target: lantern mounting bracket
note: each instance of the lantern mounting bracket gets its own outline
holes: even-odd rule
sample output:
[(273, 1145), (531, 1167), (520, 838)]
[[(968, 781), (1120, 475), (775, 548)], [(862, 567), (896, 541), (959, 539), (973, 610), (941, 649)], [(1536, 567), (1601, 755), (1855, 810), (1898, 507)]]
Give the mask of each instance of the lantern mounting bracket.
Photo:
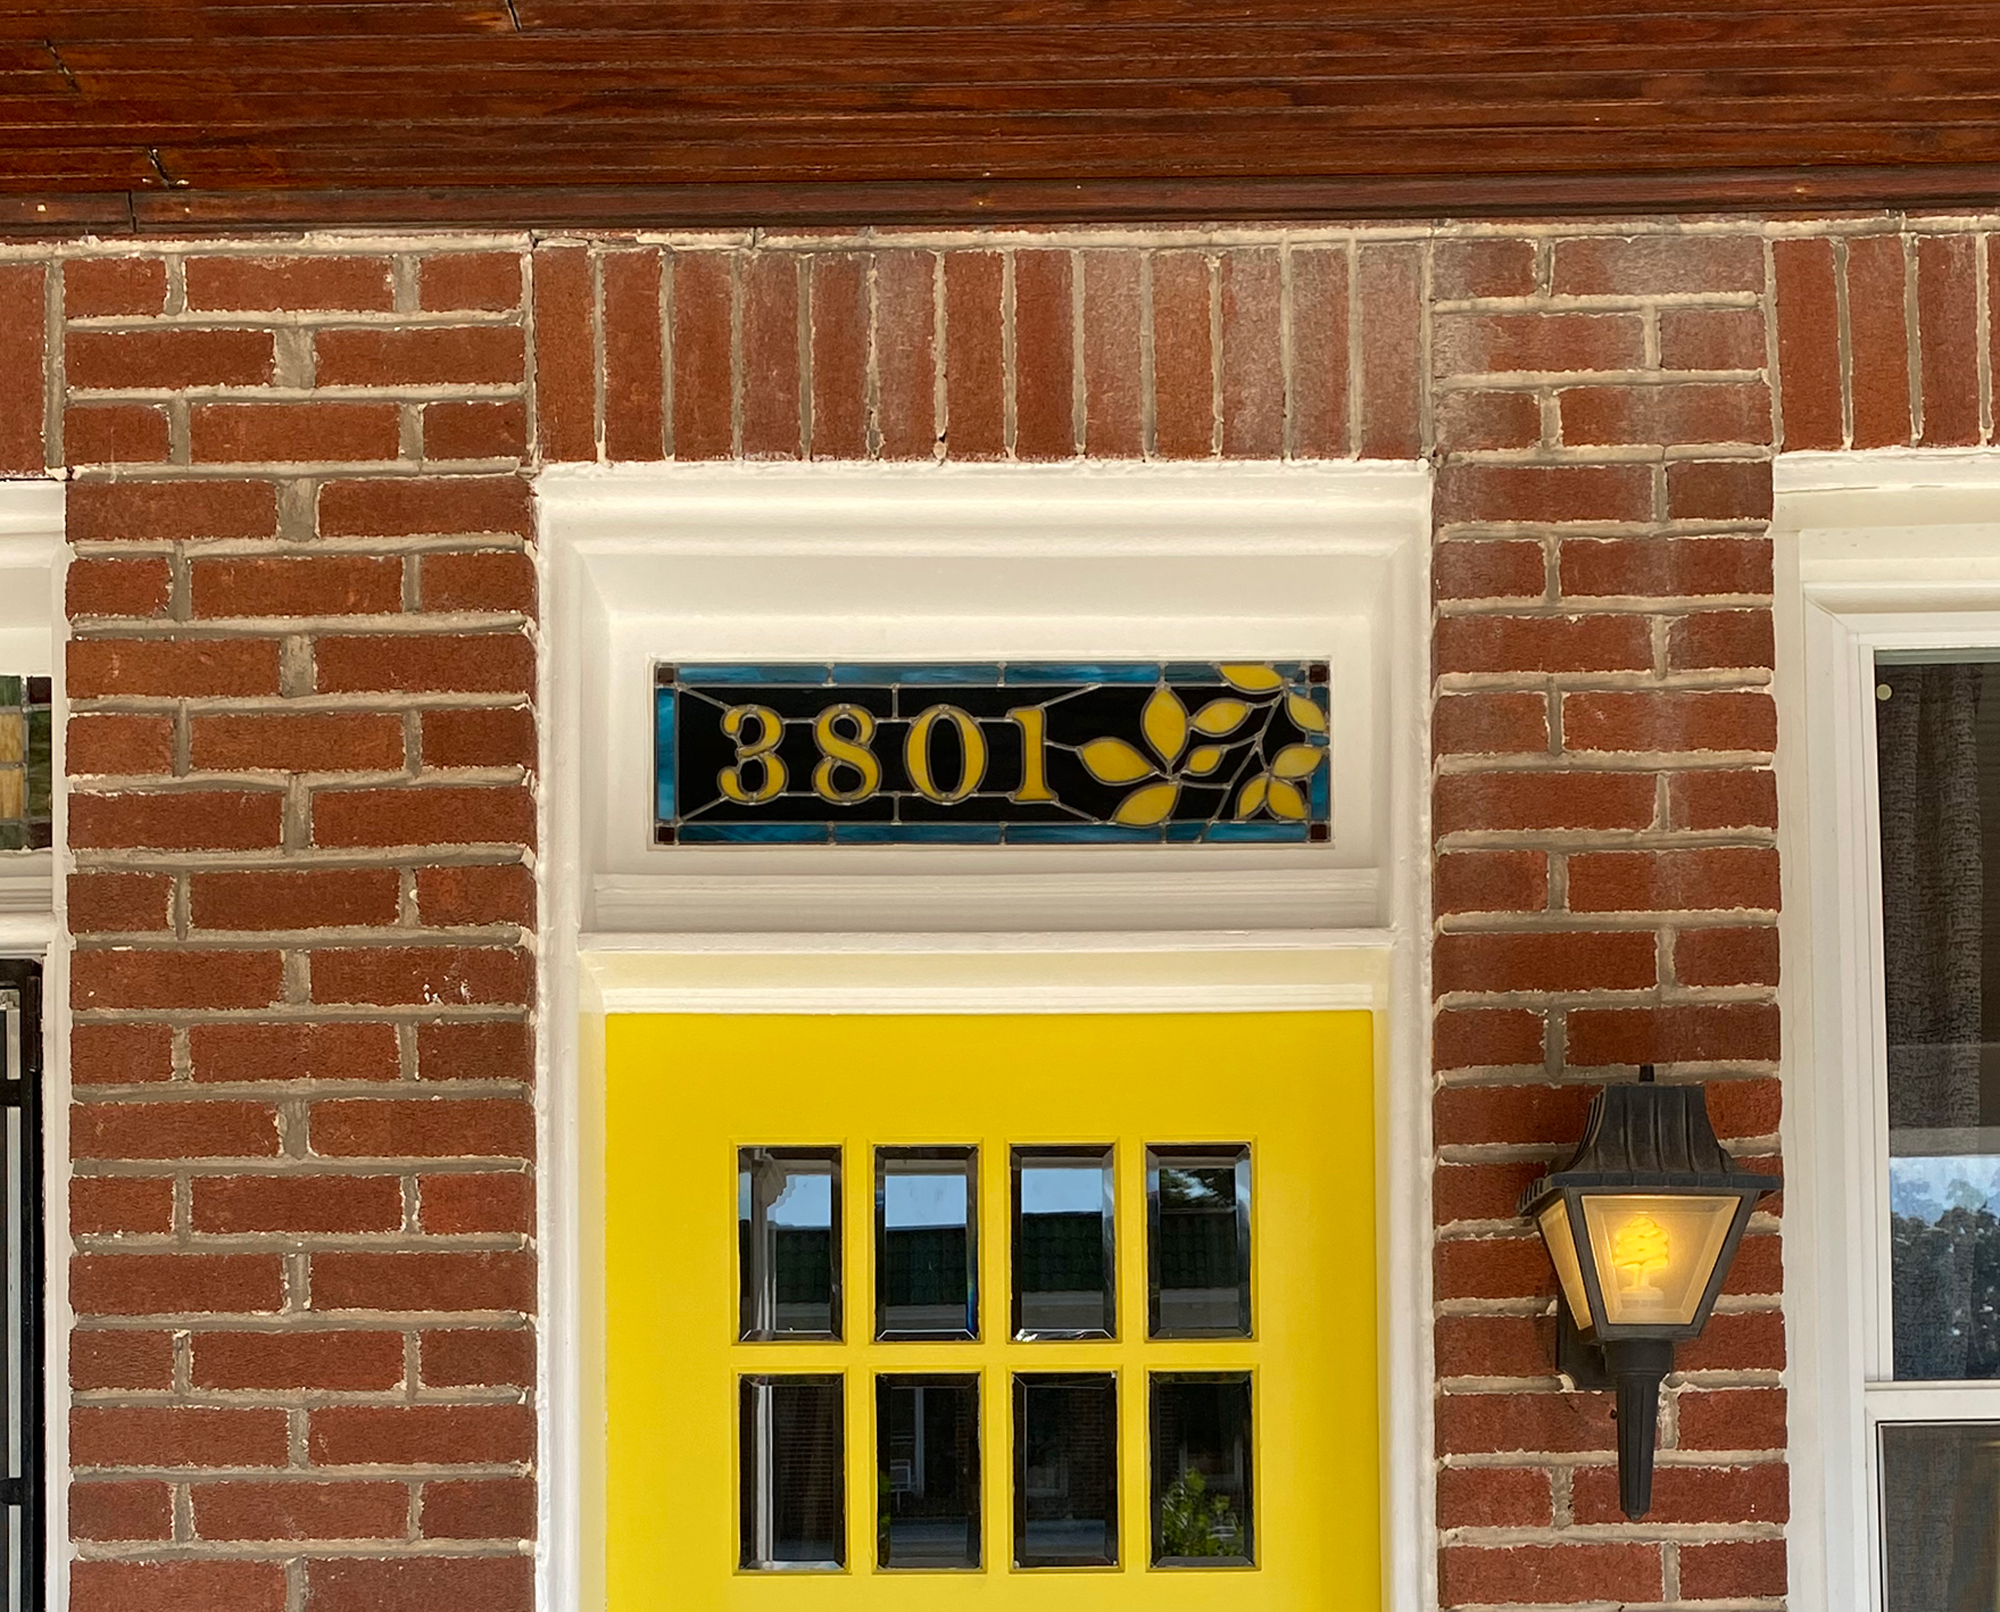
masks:
[(1601, 1391), (1615, 1388), (1615, 1382), (1606, 1365), (1602, 1349), (1584, 1337), (1574, 1322), (1567, 1306), (1559, 1298), (1556, 1305), (1556, 1363), (1558, 1371), (1579, 1391)]

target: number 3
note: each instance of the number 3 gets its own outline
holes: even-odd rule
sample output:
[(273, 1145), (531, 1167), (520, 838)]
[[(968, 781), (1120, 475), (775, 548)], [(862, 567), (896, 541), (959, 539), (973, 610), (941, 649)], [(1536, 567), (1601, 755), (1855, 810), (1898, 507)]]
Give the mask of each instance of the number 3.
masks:
[[(773, 709), (760, 705), (744, 705), (727, 708), (720, 722), (725, 735), (737, 741), (736, 764), (722, 770), (717, 777), (718, 788), (729, 799), (740, 804), (764, 804), (784, 791), (787, 781), (787, 768), (775, 752), (783, 736), (783, 721)], [(745, 783), (744, 770), (754, 764), (759, 771), (754, 788)], [(743, 737), (744, 727), (753, 722), (757, 729), (754, 741)]]

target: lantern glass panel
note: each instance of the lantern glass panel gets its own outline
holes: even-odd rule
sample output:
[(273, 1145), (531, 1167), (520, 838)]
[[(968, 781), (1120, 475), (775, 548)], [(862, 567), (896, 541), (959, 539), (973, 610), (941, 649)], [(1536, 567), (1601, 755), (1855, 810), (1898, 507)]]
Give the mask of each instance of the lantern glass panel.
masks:
[(1591, 1309), (1565, 1198), (1557, 1197), (1543, 1207), (1538, 1216), (1538, 1223), (1557, 1273), (1573, 1319), (1580, 1330), (1589, 1331), (1593, 1325)]
[(1587, 1236), (1602, 1288), (1607, 1327), (1686, 1326), (1694, 1320), (1740, 1204), (1738, 1196), (1585, 1192), (1580, 1195)]

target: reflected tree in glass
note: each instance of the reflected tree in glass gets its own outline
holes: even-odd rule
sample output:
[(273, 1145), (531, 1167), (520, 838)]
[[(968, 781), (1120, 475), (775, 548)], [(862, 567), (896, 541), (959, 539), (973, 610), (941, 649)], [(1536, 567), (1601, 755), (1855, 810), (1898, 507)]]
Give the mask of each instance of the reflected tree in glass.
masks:
[(1108, 1147), (1014, 1148), (1013, 1153), (1013, 1329), (1016, 1337), (1026, 1339), (1108, 1338), (1115, 1335), (1115, 1211), (1112, 1150)]
[(841, 1336), (840, 1157), (839, 1149), (739, 1149), (738, 1193), (740, 1298), (739, 1336), (746, 1342), (788, 1337), (836, 1339)]
[(1209, 1374), (1154, 1374), (1150, 1381), (1150, 1427), (1154, 1565), (1173, 1567), (1247, 1566), (1252, 1563), (1252, 1450), (1251, 1379), (1247, 1373)]
[(742, 1377), (739, 1390), (740, 1566), (753, 1570), (837, 1569), (845, 1564), (844, 1412), (842, 1379), (836, 1375), (756, 1375)]
[(1146, 1156), (1148, 1207), (1149, 1329), (1153, 1337), (1249, 1336), (1251, 1328), (1250, 1149), (1242, 1144), (1210, 1147), (1148, 1148)]
[(975, 1569), (981, 1565), (981, 1505), (978, 1377), (971, 1375), (897, 1375), (877, 1377), (877, 1562), (884, 1569), (938, 1570)]
[(1111, 1373), (1039, 1373), (1014, 1376), (1014, 1561), (1019, 1568), (1116, 1565), (1118, 1557), (1117, 1518), (1118, 1451), (1116, 1381)]
[(975, 1148), (881, 1148), (876, 1150), (876, 1336), (881, 1339), (972, 1338), (977, 1335), (977, 1177)]

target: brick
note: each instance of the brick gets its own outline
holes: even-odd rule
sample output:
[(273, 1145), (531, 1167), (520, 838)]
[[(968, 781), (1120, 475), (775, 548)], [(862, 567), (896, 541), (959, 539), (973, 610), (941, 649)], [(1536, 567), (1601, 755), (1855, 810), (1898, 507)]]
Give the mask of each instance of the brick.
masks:
[(1553, 1318), (1481, 1314), (1438, 1316), (1434, 1334), (1437, 1373), (1442, 1378), (1549, 1378), (1555, 1371), (1555, 1326)]
[(249, 1232), (390, 1232), (400, 1229), (403, 1219), (401, 1184), (395, 1176), (303, 1175), (285, 1174), (231, 1177), (199, 1176), (193, 1181), (192, 1224), (197, 1232), (234, 1235)]
[(196, 769), (235, 772), (256, 770), (307, 773), (400, 770), (404, 762), (403, 719), (389, 714), (331, 712), (293, 715), (248, 715), (196, 716), (190, 722), (192, 764)]
[(1548, 859), (1544, 853), (1523, 851), (1457, 852), (1437, 857), (1434, 866), (1434, 911), (1441, 913), (1540, 911), (1548, 905)]
[(1440, 1553), (1440, 1604), (1444, 1606), (1582, 1601), (1648, 1602), (1662, 1598), (1662, 1569), (1659, 1545), (1607, 1543), (1551, 1546), (1534, 1545), (1488, 1548), (1446, 1546)]
[[(1679, 1446), (1684, 1450), (1784, 1450), (1787, 1445), (1785, 1391), (1779, 1387), (1707, 1391), (1689, 1388), (1679, 1395)], [(1747, 1252), (1753, 1239), (1775, 1243), (1777, 1238), (1745, 1239), (1742, 1248)]]
[(266, 1104), (209, 1100), (200, 1102), (88, 1103), (73, 1105), (71, 1113), (71, 1157), (78, 1159), (151, 1159), (269, 1157), (279, 1154), (276, 1110)]
[(1627, 385), (1565, 388), (1559, 395), (1562, 441), (1569, 446), (1656, 444), (1670, 446), (1699, 443), (1766, 443), (1772, 435), (1769, 391), (1759, 383), (1688, 383), (1644, 386)]
[(1449, 695), (1438, 697), (1433, 712), (1433, 747), (1438, 755), (1477, 754), (1543, 753), (1549, 748), (1548, 699), (1543, 693), (1496, 692)]
[(367, 847), (481, 843), (532, 844), (537, 830), (533, 792), (519, 786), (465, 787), (425, 787), (319, 791), (312, 802), (312, 843), (321, 847)]
[(68, 568), (65, 587), (68, 612), (73, 617), (150, 617), (162, 614), (168, 607), (171, 595), (171, 572), (168, 560), (151, 558), (121, 559), (75, 558)]
[(18, 379), (0, 398), (0, 475), (39, 476), (53, 454), (44, 439), (44, 403), (47, 367), (45, 302), (48, 271), (40, 264), (0, 264), (0, 373), (33, 381), (25, 385)]
[(448, 1174), (426, 1175), (418, 1178), (419, 1218), (423, 1231), (434, 1234), (482, 1232), (532, 1232), (535, 1224), (534, 1178), (523, 1172), (510, 1173)]
[(494, 1311), (534, 1312), (536, 1295), (534, 1255), (514, 1252), (447, 1253), (363, 1253), (316, 1252), (311, 1259), (312, 1308), (317, 1311), (352, 1309), (433, 1312)]
[[(1718, 1135), (1726, 1139), (1776, 1135), (1782, 1109), (1782, 1086), (1775, 1078), (1743, 1078), (1710, 1079), (1706, 1087), (1706, 1103)], [(1771, 1204), (1767, 1199), (1764, 1206), (1768, 1210)]]
[(1583, 1067), (1623, 1064), (1729, 1061), (1776, 1061), (1780, 1051), (1779, 1010), (1774, 1003), (1702, 1003), (1613, 1010), (1570, 1010), (1566, 1053), (1572, 1066)]
[(443, 710), (425, 712), (422, 717), (422, 754), (425, 767), (492, 766), (518, 766), (531, 771), (538, 765), (537, 737), (532, 710), (524, 705), (497, 709)]
[(531, 1027), (521, 1021), (491, 1023), (439, 1023), (418, 1026), (418, 1057), (420, 1078), (430, 1081), (470, 1079), (532, 1081), (534, 1076), (534, 1051)]
[(1152, 255), (1152, 325), (1155, 447), (1161, 458), (1207, 458), (1216, 448), (1215, 356), (1211, 336), (1211, 265), (1204, 253), (1172, 250)]
[(1239, 248), (1224, 254), (1220, 261), (1222, 455), (1228, 458), (1278, 458), (1285, 452), (1285, 378), (1280, 321), (1282, 294), (1279, 254), (1274, 250)]
[(1742, 927), (1689, 929), (1681, 932), (1674, 941), (1673, 964), (1676, 980), (1685, 986), (1777, 985), (1779, 976), (1779, 944), (1777, 928), (1771, 924)]
[(868, 455), (867, 377), (870, 336), (867, 260), (855, 253), (825, 253), (810, 256), (811, 384), (811, 456), (816, 459), (865, 459)]
[(520, 306), (522, 298), (522, 264), (518, 254), (507, 252), (436, 252), (420, 258), (418, 266), (419, 307), (427, 311), (481, 310), (506, 311)]
[(321, 329), (315, 333), (316, 378), (319, 385), (387, 386), (517, 384), (525, 380), (524, 334), (518, 326), (478, 325), (401, 328), (374, 327)]
[(798, 459), (803, 451), (799, 330), (802, 263), (795, 255), (754, 253), (745, 258), (740, 267), (742, 307), (741, 455), (748, 459)]
[(534, 1562), (526, 1556), (493, 1557), (415, 1557), (378, 1560), (346, 1557), (311, 1561), (307, 1567), (308, 1593), (314, 1612), (434, 1612), (441, 1607), (477, 1607), (482, 1612), (532, 1612), (534, 1604)]
[(672, 445), (674, 456), (684, 460), (727, 459), (734, 449), (733, 401), (735, 383), (732, 353), (735, 255), (729, 253), (693, 251), (673, 255), (672, 395), (673, 399)]
[(66, 490), (66, 532), (72, 543), (124, 541), (164, 542), (209, 539), (250, 539), (276, 536), (276, 487), (270, 482), (221, 480), (77, 482)]
[(274, 791), (181, 790), (155, 793), (73, 794), (70, 804), (70, 842), (74, 847), (197, 850), (276, 848), (281, 840), (283, 798)]
[[(537, 248), (531, 259), (536, 337), (534, 360), (537, 441), (543, 457), (550, 462), (594, 460), (597, 456), (594, 306), (590, 253), (581, 246), (550, 245)], [(509, 264), (514, 272), (510, 295), (519, 299), (519, 266)]]
[(79, 1023), (72, 1027), (70, 1049), (70, 1076), (77, 1085), (118, 1084), (167, 1080), (171, 1073), (171, 1031), (164, 1025)]
[[(606, 458), (615, 461), (655, 461), (663, 458), (665, 439), (665, 352), (662, 313), (663, 256), (656, 248), (606, 253), (600, 260), (603, 305), (604, 393), (602, 429)], [(588, 371), (590, 352), (587, 333), (579, 359)], [(538, 324), (538, 374), (541, 330)]]
[(419, 869), (416, 881), (419, 920), (426, 925), (479, 925), (508, 924), (533, 927), (536, 897), (533, 873), (524, 865), (516, 863), (492, 866), (462, 866)]
[[(1784, 1288), (1780, 1237), (1768, 1234), (1746, 1235), (1721, 1290), (1724, 1295), (1776, 1298)], [(1767, 1445), (1726, 1444), (1720, 1447), (1781, 1449), (1785, 1446), (1782, 1403), (1774, 1407), (1756, 1407), (1755, 1415), (1769, 1411), (1776, 1429), (1775, 1440)], [(1741, 1423), (1704, 1423), (1699, 1430), (1703, 1438), (1742, 1438), (1752, 1423), (1748, 1420)], [(1753, 1173), (1768, 1174), (1754, 1157), (1743, 1157), (1738, 1161)], [(1685, 1420), (1682, 1425), (1682, 1447), (1693, 1448), (1697, 1442), (1689, 1435)], [(1771, 1438), (1771, 1432), (1759, 1425), (1758, 1438)]]
[(420, 562), (422, 600), (425, 610), (446, 612), (479, 611), (533, 615), (536, 610), (538, 585), (533, 561), (524, 551), (509, 549), (423, 555)]
[[(1708, 1467), (1662, 1465), (1655, 1468), (1649, 1524), (1782, 1524), (1789, 1519), (1788, 1473), (1783, 1462), (1772, 1462), (1747, 1465)], [(1618, 1475), (1615, 1467), (1579, 1467), (1572, 1479), (1572, 1503), (1576, 1522), (1583, 1525), (1617, 1525), (1625, 1521), (1618, 1499)], [(1724, 1594), (1783, 1594), (1782, 1582), (1776, 1591), (1720, 1591)]]
[(1421, 399), (1422, 247), (1408, 244), (1364, 244), (1356, 252), (1356, 274), (1361, 327), (1356, 356), (1360, 371), (1359, 455), (1364, 458), (1408, 459), (1421, 453)]
[(1909, 444), (1913, 441), (1913, 415), (1906, 319), (1906, 271), (1903, 239), (1895, 234), (1848, 239), (1846, 246), (1853, 447), (1860, 449)]
[(158, 314), (164, 310), (167, 281), (165, 262), (157, 257), (120, 257), (116, 258), (71, 258), (63, 264), (63, 299), (65, 316), (75, 318)]
[(1504, 1300), (1554, 1296), (1558, 1281), (1541, 1239), (1531, 1232), (1514, 1236), (1446, 1239), (1435, 1243), (1433, 1254), (1434, 1292), (1439, 1301), (1471, 1299)]
[(404, 1005), (451, 1003), (456, 1005), (515, 1004), (526, 1002), (532, 989), (532, 960), (526, 951), (512, 948), (381, 947), (356, 949), (321, 949), (310, 957), (314, 1002)]
[(1652, 934), (1632, 931), (1560, 931), (1556, 932), (1451, 934), (1438, 936), (1434, 949), (1434, 984), (1439, 993), (1470, 991), (1557, 991), (1643, 989), (1655, 985), (1655, 943)]
[(1493, 373), (1569, 373), (1639, 369), (1645, 362), (1644, 324), (1638, 314), (1524, 313), (1438, 313), (1433, 320), (1433, 370), (1439, 376)]
[(201, 386), (269, 384), (274, 377), (275, 354), (273, 333), (260, 330), (159, 328), (131, 331), (69, 330), (63, 352), (67, 384), (76, 389), (177, 389)]
[(252, 1483), (237, 1482), (196, 1484), (190, 1490), (195, 1537), (204, 1540), (314, 1540), (402, 1538), (407, 1530), (409, 1490), (401, 1483), (307, 1483), (293, 1481)]
[(534, 1538), (537, 1530), (537, 1502), (534, 1482), (523, 1477), (472, 1481), (425, 1483), (421, 1496), (421, 1534), (428, 1539), (507, 1540)]
[(881, 456), (888, 459), (930, 459), (935, 455), (940, 437), (935, 398), (935, 302), (939, 260), (934, 252), (892, 251), (879, 254), (875, 261), (876, 301), (875, 351), (878, 380), (877, 424)]
[(1680, 1554), (1682, 1596), (1689, 1600), (1776, 1598), (1784, 1596), (1788, 1585), (1786, 1546), (1782, 1539), (1683, 1545)]
[(69, 1572), (72, 1612), (284, 1612), (287, 1602), (285, 1569), (281, 1563), (262, 1561), (163, 1561), (79, 1560)]
[(519, 399), (492, 402), (474, 401), (435, 402), (424, 406), (422, 412), (422, 452), (426, 461), (437, 461), (524, 457), (527, 449), (526, 411)]
[(317, 530), (326, 537), (387, 537), (412, 535), (490, 533), (526, 536), (532, 532), (532, 510), (528, 484), (520, 475), (480, 476), (476, 475), (334, 480), (320, 487)]
[(196, 311), (390, 311), (395, 305), (387, 259), (370, 257), (301, 255), (284, 257), (190, 256), (184, 262), (187, 308)]
[[(70, 1260), (70, 1301), (79, 1314), (128, 1316), (276, 1312), (284, 1302), (281, 1262), (278, 1255), (202, 1256), (176, 1253), (153, 1255), (81, 1255)], [(167, 1465), (177, 1463), (157, 1455), (149, 1459), (128, 1457), (113, 1464)], [(77, 1465), (95, 1464), (77, 1455)]]
[(1770, 613), (1756, 610), (1707, 612), (1681, 618), (1669, 624), (1668, 665), (1671, 670), (1718, 668), (1768, 670), (1775, 664), (1774, 628)]
[(395, 460), (399, 454), (399, 409), (390, 403), (304, 403), (292, 401), (281, 404), (196, 404), (190, 411), (191, 450), (195, 463), (378, 461)]
[(71, 875), (68, 881), (68, 924), (72, 933), (164, 931), (169, 927), (173, 880), (165, 875), (92, 873)]
[(102, 715), (71, 718), (67, 727), (65, 769), (72, 779), (94, 776), (165, 774), (173, 769), (173, 720), (168, 717)]
[(1919, 236), (1916, 251), (1923, 445), (1943, 447), (1972, 446), (1980, 442), (1977, 243), (1971, 235)]
[(193, 1078), (198, 1082), (257, 1082), (283, 1080), (394, 1080), (401, 1072), (396, 1028), (389, 1024), (338, 1022), (325, 1024), (196, 1024), (188, 1032)]
[(1542, 440), (1542, 409), (1538, 395), (1528, 391), (1481, 390), (1448, 392), (1438, 400), (1436, 427), (1441, 452), (1534, 447)]
[(163, 1178), (102, 1177), (75, 1177), (70, 1184), (70, 1228), (74, 1234), (165, 1233), (171, 1229), (173, 1206), (173, 1181)]
[(526, 1328), (505, 1329), (463, 1329), (426, 1331), (420, 1335), (420, 1370), (423, 1382), (430, 1387), (493, 1386), (529, 1386), (534, 1383), (536, 1367), (535, 1334)]
[(534, 1458), (535, 1426), (533, 1407), (523, 1405), (465, 1405), (461, 1406), (321, 1407), (310, 1411), (308, 1445), (311, 1461), (324, 1465), (411, 1465), (524, 1462)]
[(74, 955), (71, 971), (72, 1006), (78, 1010), (127, 1008), (136, 1009), (262, 1008), (277, 1003), (283, 992), (281, 956), (276, 951), (148, 950), (80, 950)]
[(1654, 660), (1647, 620), (1637, 615), (1479, 615), (1448, 615), (1437, 622), (1433, 639), (1434, 659), (1438, 672), (1555, 672), (1649, 670)]
[(70, 1485), (68, 1510), (70, 1538), (88, 1541), (148, 1541), (172, 1538), (172, 1489), (158, 1481), (127, 1481), (123, 1482), (80, 1482)]
[(1536, 247), (1533, 241), (1490, 238), (1439, 241), (1432, 248), (1432, 295), (1441, 300), (1530, 296), (1536, 291)]
[(1300, 458), (1343, 458), (1349, 450), (1350, 404), (1350, 358), (1349, 259), (1345, 248), (1322, 249), (1292, 248), (1289, 253), (1292, 302), (1289, 333), (1292, 366), (1291, 453)]
[(1519, 1010), (1453, 1010), (1438, 1011), (1433, 1023), (1433, 1057), (1436, 1067), (1442, 1070), (1488, 1065), (1542, 1064), (1544, 1056), (1544, 1025), (1540, 1014)]
[(1698, 830), (1759, 828), (1775, 830), (1777, 823), (1775, 775), (1767, 769), (1694, 771), (1669, 777), (1668, 826), (1675, 829)]
[(280, 649), (273, 639), (176, 640), (74, 639), (67, 646), (67, 691), (73, 699), (135, 695), (179, 696), (277, 694)]
[(1066, 460), (1076, 453), (1073, 255), (1066, 251), (1022, 251), (1014, 257), (1015, 454), (1028, 461)]
[(1769, 460), (1685, 460), (1666, 465), (1667, 512), (1669, 520), (1749, 522), (1769, 521), (1773, 509), (1772, 468)]
[(92, 465), (165, 463), (171, 454), (166, 410), (150, 405), (120, 404), (69, 408), (65, 413), (63, 427), (64, 458), (72, 466)]
[(1642, 829), (1653, 825), (1656, 783), (1650, 774), (1566, 770), (1479, 774), (1450, 774), (1438, 779), (1434, 793), (1434, 829), (1439, 835), (1468, 830), (1595, 829)]
[(1771, 696), (1761, 691), (1574, 693), (1563, 696), (1564, 747), (1571, 751), (1633, 752), (1772, 751), (1776, 743), (1776, 715)]
[(516, 630), (489, 634), (353, 636), (321, 637), (315, 644), (316, 690), (321, 693), (378, 692), (467, 692), (522, 693), (535, 687), (535, 659), (532, 641)]
[(195, 560), (190, 567), (192, 611), (199, 618), (229, 618), (400, 613), (402, 606), (403, 561), (397, 557), (334, 554), (302, 557)]
[(1676, 1369), (1685, 1372), (1752, 1369), (1781, 1371), (1787, 1366), (1783, 1316), (1775, 1310), (1713, 1314), (1700, 1337), (1677, 1346)]
[(1826, 239), (1796, 239), (1773, 242), (1780, 402), (1783, 422), (1783, 447), (1789, 450), (1841, 448), (1845, 443), (1839, 325), (1834, 242)]
[(1435, 544), (1432, 557), (1432, 584), (1436, 598), (1458, 600), (1520, 598), (1540, 598), (1546, 590), (1546, 559), (1541, 543), (1530, 540), (1487, 541), (1456, 539)]
[(1758, 308), (1669, 308), (1658, 310), (1660, 365), (1664, 370), (1764, 370), (1767, 362), (1765, 314)]
[[(167, 1389), (173, 1385), (173, 1334), (166, 1332), (109, 1331), (81, 1327), (72, 1330), (69, 1341), (70, 1381), (78, 1389), (104, 1388)], [(171, 1182), (161, 1181), (157, 1184), (171, 1188)]]
[(1555, 295), (1624, 295), (1637, 296), (1762, 291), (1765, 283), (1763, 243), (1757, 235), (1706, 235), (1586, 236), (1555, 241), (1551, 289)]
[(1660, 912), (1721, 911), (1750, 908), (1775, 911), (1779, 905), (1778, 854), (1774, 848), (1717, 847), (1700, 849), (1660, 851), (1613, 851), (1572, 854), (1568, 859), (1568, 907), (1575, 912), (1655, 911)]
[[(1526, 1451), (1563, 1453), (1613, 1449), (1615, 1439), (1609, 1394), (1596, 1393), (1513, 1393), (1443, 1394), (1436, 1403), (1436, 1446), (1440, 1455)], [(1599, 1595), (1618, 1593), (1600, 1583), (1596, 1588)]]
[(528, 1157), (535, 1148), (534, 1112), (528, 1103), (509, 1099), (460, 1101), (431, 1097), (415, 1101), (333, 1100), (313, 1104), (310, 1122), (311, 1150), (320, 1157), (450, 1157), (477, 1156)]
[[(1093, 457), (1133, 458), (1144, 452), (1142, 366), (1143, 314), (1141, 253), (1123, 250), (1092, 250), (1081, 253), (1084, 288), (1083, 362), (1085, 374), (1086, 452)], [(1346, 417), (1343, 387), (1342, 420)]]
[(1549, 1166), (1541, 1160), (1492, 1164), (1438, 1164), (1432, 1179), (1433, 1219), (1440, 1226), (1462, 1221), (1516, 1221), (1520, 1194), (1542, 1176)]
[(946, 424), (945, 439), (948, 456), (958, 460), (990, 460), (1005, 456), (1004, 258), (997, 252), (962, 250), (944, 254)]
[(1652, 467), (1641, 464), (1543, 466), (1452, 462), (1439, 471), (1434, 512), (1440, 524), (1580, 521), (1637, 523), (1653, 519)]
[(339, 1330), (304, 1331), (288, 1328), (282, 1331), (198, 1332), (193, 1339), (191, 1383), (198, 1389), (251, 1390), (315, 1389), (329, 1391), (382, 1391), (400, 1387), (404, 1376), (404, 1339), (400, 1332)]

